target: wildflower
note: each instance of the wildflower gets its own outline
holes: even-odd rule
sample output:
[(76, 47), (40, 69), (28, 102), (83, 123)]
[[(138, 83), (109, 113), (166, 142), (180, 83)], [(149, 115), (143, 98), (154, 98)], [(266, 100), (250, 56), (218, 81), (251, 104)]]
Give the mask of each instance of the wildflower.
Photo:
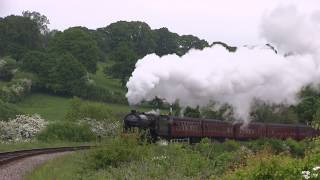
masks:
[(162, 155), (160, 156), (156, 156), (151, 159), (153, 161), (159, 161), (167, 159), (167, 156)]
[(317, 166), (313, 168), (313, 172), (314, 171), (320, 170), (320, 166)]
[(310, 177), (310, 171), (302, 171), (302, 175), (305, 179), (309, 179)]
[(317, 178), (318, 176), (318, 174), (314, 173), (312, 175), (313, 178)]
[(168, 144), (168, 142), (164, 140), (161, 140), (156, 143), (160, 146), (167, 146)]

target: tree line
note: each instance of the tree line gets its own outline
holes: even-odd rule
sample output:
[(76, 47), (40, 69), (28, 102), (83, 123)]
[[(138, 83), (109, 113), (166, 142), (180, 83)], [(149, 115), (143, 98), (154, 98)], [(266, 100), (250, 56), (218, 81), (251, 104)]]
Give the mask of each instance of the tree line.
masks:
[(100, 99), (99, 94), (107, 94), (111, 96), (112, 92), (108, 92), (104, 89), (95, 86), (89, 79), (89, 74), (97, 72), (97, 62), (108, 62), (109, 66), (104, 69), (105, 74), (114, 78), (120, 79), (123, 86), (134, 69), (136, 61), (148, 54), (155, 53), (161, 56), (174, 53), (180, 56), (184, 55), (190, 48), (202, 49), (209, 46), (208, 42), (191, 35), (179, 35), (170, 31), (166, 28), (152, 30), (148, 24), (138, 21), (126, 22), (128, 21), (119, 21), (103, 27), (94, 30), (83, 27), (71, 27), (63, 31), (51, 30), (48, 27), (49, 21), (47, 17), (37, 12), (24, 11), (21, 15), (11, 15), (0, 19), (0, 57), (5, 65), (0, 73), (1, 80), (10, 82), (16, 69), (33, 74), (34, 88), (38, 90), (64, 95), (74, 95), (88, 97), (95, 97), (95, 99)]
[[(92, 83), (89, 75), (96, 72), (98, 62), (105, 62), (109, 65), (105, 67), (104, 72), (107, 76), (118, 79), (125, 85), (135, 66), (136, 61), (148, 54), (153, 53), (162, 56), (169, 54), (176, 54), (181, 57), (191, 49), (201, 49), (218, 44), (223, 46), (231, 52), (237, 51), (237, 47), (230, 46), (222, 42), (215, 42), (211, 44), (204, 40), (192, 35), (181, 35), (171, 32), (167, 28), (153, 29), (146, 23), (139, 21), (119, 21), (94, 30), (83, 27), (71, 27), (63, 31), (53, 30), (48, 29), (49, 19), (37, 12), (24, 11), (21, 15), (11, 15), (0, 19), (0, 87), (2, 82), (11, 82), (10, 87), (0, 91), (0, 97), (4, 101), (11, 98), (20, 87), (28, 87), (26, 81), (11, 81), (17, 71), (24, 72), (23, 76), (32, 79), (32, 90), (57, 94), (67, 96), (77, 96), (87, 99), (119, 103), (127, 103), (122, 94), (118, 94)], [(297, 106), (286, 107), (274, 105), (258, 104), (251, 115), (256, 121), (269, 121), (274, 120), (294, 122), (309, 122), (320, 117), (320, 94), (308, 87), (300, 93), (301, 101)], [(232, 112), (228, 106), (223, 106), (221, 110), (202, 109), (202, 116), (209, 118), (227, 119)], [(185, 113), (195, 117), (201, 116), (199, 109), (186, 108)], [(13, 95), (8, 95), (9, 90)]]

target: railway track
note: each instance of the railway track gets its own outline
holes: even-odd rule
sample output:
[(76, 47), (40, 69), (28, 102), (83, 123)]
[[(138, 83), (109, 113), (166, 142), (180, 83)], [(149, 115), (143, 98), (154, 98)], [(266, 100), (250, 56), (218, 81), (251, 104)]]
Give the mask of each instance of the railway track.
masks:
[(37, 149), (21, 150), (17, 151), (5, 152), (0, 153), (0, 167), (11, 162), (28, 157), (43, 154), (48, 154), (60, 152), (75, 151), (87, 149), (89, 149), (93, 146), (78, 146), (76, 147), (66, 147), (48, 148), (41, 148)]

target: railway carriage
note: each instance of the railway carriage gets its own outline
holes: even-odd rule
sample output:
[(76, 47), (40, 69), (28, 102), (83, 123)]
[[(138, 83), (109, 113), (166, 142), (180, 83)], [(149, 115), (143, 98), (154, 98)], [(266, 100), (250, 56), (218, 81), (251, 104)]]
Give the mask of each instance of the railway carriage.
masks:
[(236, 123), (209, 119), (191, 118), (186, 118), (162, 115), (157, 115), (132, 111), (124, 119), (124, 130), (127, 131), (130, 129), (135, 127), (141, 129), (149, 129), (152, 137), (154, 138), (161, 137), (169, 140), (171, 139), (188, 138), (194, 141), (205, 137), (219, 140), (224, 139), (247, 140), (263, 138), (288, 139), (289, 138), (297, 140), (318, 136), (320, 135), (320, 131), (304, 125), (281, 124), (269, 123), (257, 123), (253, 122), (248, 124)]

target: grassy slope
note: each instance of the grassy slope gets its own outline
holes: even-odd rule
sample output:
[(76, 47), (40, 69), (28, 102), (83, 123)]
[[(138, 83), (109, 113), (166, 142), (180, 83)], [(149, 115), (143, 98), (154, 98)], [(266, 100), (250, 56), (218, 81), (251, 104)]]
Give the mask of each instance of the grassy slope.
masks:
[[(23, 112), (28, 114), (32, 114), (36, 113), (39, 114), (46, 119), (50, 121), (63, 120), (68, 110), (70, 103), (71, 98), (62, 97), (58, 96), (36, 93), (38, 94), (33, 94), (24, 99), (22, 102), (17, 103), (18, 108)], [(113, 79), (104, 75), (103, 70), (107, 64), (103, 63), (98, 64), (98, 72), (90, 77), (95, 81), (95, 83), (100, 86), (125, 95), (126, 90), (121, 85), (119, 80)], [(124, 113), (129, 112), (131, 108), (127, 105), (115, 104), (108, 104), (106, 103), (104, 104), (114, 111), (114, 113)], [(141, 108), (140, 111), (146, 111), (150, 110), (150, 108)]]
[[(69, 98), (37, 93), (39, 94), (33, 94), (29, 96), (21, 102), (17, 104), (18, 108), (23, 112), (28, 114), (32, 114), (36, 113), (39, 114), (46, 119), (50, 121), (63, 120), (70, 105), (70, 98)], [(96, 84), (105, 88), (125, 94), (125, 89), (121, 85), (119, 81), (114, 79), (109, 78), (104, 76), (103, 70), (106, 65), (105, 63), (98, 63), (98, 72), (90, 77), (96, 82)], [(125, 105), (123, 105), (105, 104), (110, 107), (116, 111), (123, 111), (127, 112), (130, 108)]]
[(70, 104), (70, 102), (69, 104), (70, 99), (62, 97), (49, 95), (45, 94), (33, 94), (25, 98), (21, 103), (20, 101), (17, 105), (19, 110), (20, 110), (25, 113), (29, 114), (33, 114), (35, 113), (39, 114), (44, 118), (50, 121), (59, 120), (63, 120)]
[[(27, 114), (35, 114), (35, 113), (39, 114), (44, 118), (50, 121), (55, 121), (64, 120), (66, 114), (69, 108), (71, 98), (69, 98), (37, 93), (39, 94), (33, 94), (24, 99), (23, 101), (18, 103), (17, 106), (19, 110)], [(111, 109), (115, 114), (123, 113), (127, 113), (131, 111), (131, 107), (127, 105), (117, 104), (110, 104), (104, 103), (104, 105)], [(148, 111), (151, 109), (149, 108), (140, 108), (137, 110), (144, 111)]]

